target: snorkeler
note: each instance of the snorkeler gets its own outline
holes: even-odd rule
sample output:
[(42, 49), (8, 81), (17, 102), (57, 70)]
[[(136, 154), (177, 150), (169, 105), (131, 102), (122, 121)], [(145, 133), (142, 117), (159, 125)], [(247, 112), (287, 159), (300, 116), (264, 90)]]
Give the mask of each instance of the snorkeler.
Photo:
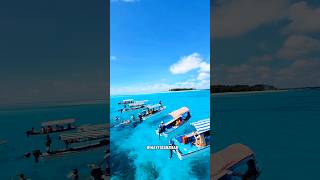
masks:
[(19, 176), (19, 180), (27, 180), (27, 179), (23, 173), (22, 172)]
[(52, 140), (50, 136), (48, 135), (50, 134), (47, 134), (46, 139), (46, 148), (47, 152), (48, 152), (52, 151), (50, 150), (52, 142)]

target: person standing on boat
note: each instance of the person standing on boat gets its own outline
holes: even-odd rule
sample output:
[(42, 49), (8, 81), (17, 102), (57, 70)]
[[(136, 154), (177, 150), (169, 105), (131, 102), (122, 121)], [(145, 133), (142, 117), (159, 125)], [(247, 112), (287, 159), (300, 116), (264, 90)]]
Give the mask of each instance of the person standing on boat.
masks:
[(160, 137), (161, 133), (163, 133), (165, 129), (165, 126), (163, 120), (159, 126), (158, 135), (159, 133), (159, 139), (160, 141)]
[(162, 101), (160, 99), (159, 103), (162, 107)]
[(46, 141), (46, 146), (47, 152), (50, 152), (51, 144), (52, 144), (52, 140), (50, 136), (48, 135), (50, 134), (47, 134)]
[(141, 114), (139, 112), (139, 116), (140, 124), (142, 122), (143, 118)]
[(168, 159), (171, 159), (173, 155), (173, 149), (172, 149), (175, 144), (174, 143), (171, 139), (169, 142), (170, 148), (170, 158)]

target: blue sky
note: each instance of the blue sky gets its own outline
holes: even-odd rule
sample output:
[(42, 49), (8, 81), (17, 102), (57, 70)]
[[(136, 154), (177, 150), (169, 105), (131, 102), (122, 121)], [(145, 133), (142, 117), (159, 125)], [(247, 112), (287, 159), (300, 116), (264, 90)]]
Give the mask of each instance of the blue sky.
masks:
[(199, 1), (159, 0), (130, 0), (112, 0), (110, 10), (110, 43), (111, 67), (110, 71), (111, 81), (111, 94), (129, 94), (144, 93), (166, 91), (170, 88), (177, 87), (183, 87), (208, 88), (210, 83), (209, 81), (210, 45), (210, 11), (209, 0)]
[(214, 26), (214, 41), (213, 65), (214, 73), (211, 80), (211, 84), (269, 84), (283, 88), (313, 86), (320, 86), (320, 1), (312, 0), (305, 1), (293, 0), (221, 0), (215, 1), (213, 22)]

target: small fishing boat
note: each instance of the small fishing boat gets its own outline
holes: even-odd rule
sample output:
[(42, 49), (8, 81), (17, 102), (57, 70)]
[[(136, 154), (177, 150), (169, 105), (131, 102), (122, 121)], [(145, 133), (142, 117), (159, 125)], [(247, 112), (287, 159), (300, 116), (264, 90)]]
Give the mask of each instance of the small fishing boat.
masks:
[(196, 129), (193, 132), (175, 137), (170, 140), (171, 144), (177, 146), (177, 149), (173, 150), (177, 155), (180, 160), (185, 159), (183, 158), (189, 157), (193, 155), (198, 154), (201, 152), (209, 152), (210, 150), (210, 119), (206, 119), (195, 122), (190, 124)]
[(166, 123), (162, 122), (161, 123), (156, 131), (156, 135), (157, 134), (160, 136), (164, 136), (166, 137), (171, 133), (180, 127), (187, 122), (190, 118), (191, 117), (189, 109), (187, 107), (183, 107), (181, 108), (170, 113), (169, 112), (170, 118), (171, 119), (167, 122)]
[(142, 112), (139, 113), (139, 118), (142, 118), (142, 120), (145, 120), (149, 118), (153, 117), (162, 113), (166, 108), (166, 106), (164, 106), (161, 104), (157, 104), (153, 105), (150, 105), (145, 107)]
[(144, 100), (140, 101), (133, 101), (133, 102), (128, 104), (124, 104), (124, 108), (117, 110), (122, 113), (125, 112), (137, 110), (142, 108), (146, 107), (146, 102), (148, 102), (148, 100)]
[(28, 137), (32, 135), (38, 135), (54, 133), (68, 131), (76, 129), (76, 126), (74, 125), (75, 121), (75, 119), (65, 119), (61, 120), (57, 120), (44, 122), (41, 123), (41, 130), (37, 131), (32, 128), (32, 129), (27, 131), (26, 133)]
[[(65, 144), (67, 146), (65, 148), (56, 150), (52, 150), (45, 152), (41, 152), (40, 150), (36, 150), (32, 152), (32, 154), (37, 162), (39, 158), (43, 158), (54, 157), (69, 154), (81, 152), (86, 151), (93, 150), (100, 147), (104, 147), (108, 145), (109, 143), (109, 132), (107, 128), (103, 128), (105, 129), (99, 129), (83, 131), (68, 133), (60, 134), (59, 136), (59, 140)], [(31, 153), (25, 153), (25, 157), (30, 157)], [(77, 144), (78, 145), (73, 145), (73, 144)]]
[(254, 180), (255, 179), (260, 175), (261, 171), (257, 164), (255, 155), (253, 151), (248, 147), (242, 144), (233, 144), (218, 152), (211, 155), (211, 167), (215, 167), (211, 169), (211, 177), (213, 177), (213, 180), (230, 180), (241, 177), (246, 174), (247, 169), (248, 171), (248, 166), (252, 166), (250, 168), (252, 172), (250, 174), (254, 176)]
[(123, 105), (127, 104), (134, 103), (134, 99), (127, 99), (125, 100), (124, 100), (120, 102), (118, 102), (118, 105), (124, 104)]

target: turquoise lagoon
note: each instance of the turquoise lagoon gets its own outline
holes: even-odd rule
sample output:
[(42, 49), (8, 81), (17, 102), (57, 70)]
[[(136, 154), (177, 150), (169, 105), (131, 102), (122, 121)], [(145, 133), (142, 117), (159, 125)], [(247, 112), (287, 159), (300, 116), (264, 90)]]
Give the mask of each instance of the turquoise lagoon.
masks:
[[(17, 174), (24, 173), (28, 179), (29, 178), (33, 180), (48, 180), (67, 179), (67, 175), (76, 167), (79, 171), (80, 179), (88, 179), (90, 174), (90, 169), (88, 168), (88, 164), (98, 163), (102, 162), (104, 154), (105, 148), (101, 148), (91, 151), (73, 154), (42, 160), (38, 163), (35, 163), (32, 157), (28, 159), (23, 158), (24, 153), (37, 149), (45, 150), (44, 141), (45, 143), (45, 136), (33, 136), (26, 138), (25, 131), (30, 129), (33, 125), (37, 130), (41, 122), (49, 120), (54, 120), (68, 118), (76, 118), (76, 125), (87, 124), (92, 124), (105, 123), (108, 117), (106, 112), (107, 107), (105, 102), (94, 102), (94, 103), (78, 105), (52, 106), (32, 106), (15, 108), (13, 107), (0, 110), (0, 120), (1, 124), (0, 129), (0, 140), (7, 140), (7, 144), (0, 145), (0, 167), (1, 171), (0, 175), (0, 179), (17, 179)], [(63, 144), (53, 143), (54, 148), (64, 147)], [(58, 141), (58, 137), (53, 135), (52, 138), (54, 143)]]
[(259, 163), (262, 168), (262, 173), (259, 178), (260, 180), (283, 179), (287, 180), (296, 179), (318, 179), (318, 171), (320, 159), (320, 145), (319, 141), (320, 133), (319, 129), (320, 125), (320, 91), (315, 89), (307, 90), (291, 90), (282, 92), (243, 94), (218, 94), (211, 97), (213, 106), (211, 107), (213, 120), (212, 125), (214, 132), (214, 148), (211, 149), (216, 152), (234, 143), (242, 143), (250, 147), (256, 154)]
[[(166, 109), (161, 115), (148, 119), (135, 127), (111, 128), (110, 132), (111, 134), (111, 167), (112, 179), (159, 179), (163, 180), (172, 179), (209, 179), (210, 170), (209, 149), (207, 151), (183, 160), (179, 160), (175, 153), (172, 159), (169, 159), (170, 154), (169, 150), (147, 150), (145, 146), (152, 145), (168, 145), (169, 138), (189, 132), (192, 130), (190, 123), (195, 121), (204, 119), (210, 117), (210, 94), (209, 90), (201, 90), (199, 91), (192, 91), (174, 92), (150, 94), (123, 96), (111, 96), (110, 102), (111, 112), (111, 125), (117, 123), (114, 117), (119, 116), (122, 120), (129, 119), (132, 114), (136, 114), (140, 111), (131, 112), (121, 114), (117, 111), (121, 108), (117, 103), (125, 99), (148, 100), (150, 104), (156, 104), (161, 100)], [(185, 124), (174, 132), (167, 138), (163, 137), (159, 138), (155, 131), (161, 121), (168, 118), (167, 114), (184, 106), (189, 107), (192, 116), (188, 123)]]

